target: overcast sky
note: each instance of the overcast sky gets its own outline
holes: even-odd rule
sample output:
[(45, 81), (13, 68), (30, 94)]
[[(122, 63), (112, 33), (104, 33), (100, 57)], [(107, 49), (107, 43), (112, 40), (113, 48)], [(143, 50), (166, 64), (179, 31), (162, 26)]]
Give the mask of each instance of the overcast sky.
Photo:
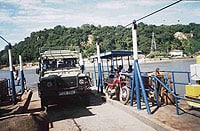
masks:
[[(138, 19), (152, 12), (172, 3), (177, 0), (0, 0), (0, 35), (7, 39), (7, 40), (13, 44), (23, 41), (26, 37), (30, 36), (30, 33), (34, 31), (35, 32), (40, 30), (52, 28), (57, 25), (61, 25), (67, 27), (79, 27), (84, 24), (103, 25), (114, 26), (121, 25), (125, 26), (131, 22), (135, 19)], [(200, 1), (198, 0), (188, 1), (190, 0), (183, 0), (183, 1), (165, 10), (140, 21), (149, 24), (153, 24), (158, 25), (165, 24), (169, 25), (174, 24), (184, 24), (195, 23), (200, 24)], [(7, 45), (4, 41), (0, 40), (0, 50), (4, 48)]]

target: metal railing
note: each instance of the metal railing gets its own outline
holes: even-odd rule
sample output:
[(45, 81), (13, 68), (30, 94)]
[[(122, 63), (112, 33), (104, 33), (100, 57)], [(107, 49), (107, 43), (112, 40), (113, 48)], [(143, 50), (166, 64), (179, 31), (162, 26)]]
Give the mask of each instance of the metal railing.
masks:
[[(180, 96), (176, 93), (176, 85), (178, 84), (185, 85), (190, 84), (191, 80), (190, 82), (190, 72), (176, 71), (164, 71), (166, 72), (170, 72), (172, 74), (172, 78), (173, 90), (171, 90), (170, 85), (170, 83), (167, 75), (163, 75), (164, 79), (164, 82), (162, 81), (157, 77), (155, 75), (151, 76), (154, 82), (154, 89), (156, 96), (156, 101), (158, 106), (160, 106), (159, 102), (158, 101), (158, 97), (159, 93), (158, 95), (159, 92), (157, 90), (157, 84), (156, 84), (157, 82), (163, 86), (171, 95), (173, 95), (175, 102), (176, 110), (176, 114), (179, 115), (179, 109), (178, 100), (182, 100), (189, 101), (193, 102), (198, 103), (200, 104), (200, 101), (199, 100), (195, 100), (193, 99), (187, 98)], [(187, 74), (188, 82), (189, 83), (183, 82), (176, 82), (175, 79), (175, 74), (178, 73), (185, 73)]]

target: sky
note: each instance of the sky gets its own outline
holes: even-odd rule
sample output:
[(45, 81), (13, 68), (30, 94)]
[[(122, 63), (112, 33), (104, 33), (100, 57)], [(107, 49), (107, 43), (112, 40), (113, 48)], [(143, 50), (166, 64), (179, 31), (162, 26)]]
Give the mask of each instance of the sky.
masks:
[[(150, 13), (168, 5), (178, 0), (0, 0), (0, 35), (3, 37), (13, 45), (22, 41), (26, 38), (30, 36), (31, 32), (36, 32), (40, 30), (48, 29), (53, 28), (58, 25), (69, 27), (79, 27), (84, 24), (92, 24), (96, 26), (100, 25), (105, 26), (115, 26), (120, 25), (124, 26), (130, 23), (135, 19), (138, 19)], [(177, 4), (170, 7), (160, 12), (149, 17), (139, 21), (147, 24), (161, 25), (163, 24), (167, 25), (178, 24), (186, 24), (193, 23), (200, 24), (200, 0), (183, 0)], [(4, 49), (7, 44), (0, 38), (0, 50)]]

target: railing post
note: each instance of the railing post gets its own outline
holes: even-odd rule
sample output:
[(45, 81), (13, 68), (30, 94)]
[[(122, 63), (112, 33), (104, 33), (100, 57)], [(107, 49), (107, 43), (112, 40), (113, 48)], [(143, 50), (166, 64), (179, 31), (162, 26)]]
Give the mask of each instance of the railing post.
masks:
[(133, 106), (133, 101), (134, 95), (135, 81), (134, 74), (134, 70), (132, 73), (131, 86), (131, 96), (130, 100), (131, 98), (130, 106)]
[(178, 104), (178, 99), (175, 94), (175, 98), (176, 110), (176, 114), (179, 115), (179, 110), (178, 107), (179, 109)]
[(25, 89), (24, 86), (24, 77), (23, 68), (23, 64), (21, 55), (19, 55), (20, 67), (20, 75), (21, 89), (21, 93), (23, 94)]
[(104, 67), (103, 60), (101, 58), (101, 63), (102, 63), (101, 67), (102, 71), (102, 76), (104, 79)]
[(190, 73), (189, 72), (187, 73), (188, 79), (188, 83), (191, 83), (190, 77)]
[(136, 67), (136, 60), (134, 60), (134, 80), (133, 81), (135, 82), (136, 94), (136, 95), (137, 109), (141, 109), (141, 105), (140, 96), (140, 91), (139, 82), (138, 75)]
[(154, 75), (153, 77), (154, 87), (154, 91), (156, 95), (156, 100), (157, 106), (161, 107), (160, 106), (158, 99), (159, 96), (157, 88), (156, 84), (157, 86), (156, 80)]
[(96, 59), (93, 59), (94, 63), (93, 67), (94, 65), (94, 84), (97, 88), (97, 83), (96, 79), (97, 79), (96, 73), (95, 60)]
[(173, 88), (174, 94), (176, 94), (175, 81), (174, 71), (173, 73), (172, 71), (172, 78)]
[(108, 59), (106, 59), (107, 67), (107, 69), (108, 73), (107, 71), (108, 78), (109, 76), (111, 72), (110, 73), (109, 68)]

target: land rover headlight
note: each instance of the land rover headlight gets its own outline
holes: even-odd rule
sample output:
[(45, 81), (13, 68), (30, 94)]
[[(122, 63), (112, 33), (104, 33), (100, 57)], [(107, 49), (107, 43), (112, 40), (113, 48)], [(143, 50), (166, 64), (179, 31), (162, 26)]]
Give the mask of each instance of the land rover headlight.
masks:
[(84, 83), (84, 79), (79, 79), (79, 84), (83, 85)]
[(47, 81), (47, 87), (49, 88), (53, 86), (53, 84), (50, 80), (48, 83)]

